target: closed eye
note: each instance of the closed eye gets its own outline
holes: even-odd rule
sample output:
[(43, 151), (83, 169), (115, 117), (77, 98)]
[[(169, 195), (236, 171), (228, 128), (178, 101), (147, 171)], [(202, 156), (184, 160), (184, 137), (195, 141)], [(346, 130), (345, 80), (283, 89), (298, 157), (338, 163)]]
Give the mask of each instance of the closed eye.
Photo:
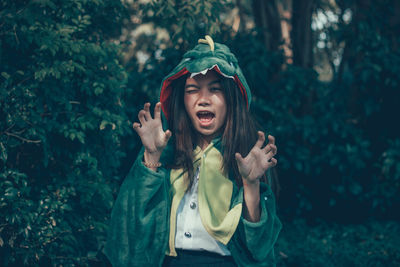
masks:
[(223, 89), (220, 87), (213, 87), (209, 89), (211, 90), (209, 91), (214, 92), (220, 91)]
[(198, 92), (198, 89), (187, 89), (186, 88), (185, 93), (190, 94), (192, 94)]

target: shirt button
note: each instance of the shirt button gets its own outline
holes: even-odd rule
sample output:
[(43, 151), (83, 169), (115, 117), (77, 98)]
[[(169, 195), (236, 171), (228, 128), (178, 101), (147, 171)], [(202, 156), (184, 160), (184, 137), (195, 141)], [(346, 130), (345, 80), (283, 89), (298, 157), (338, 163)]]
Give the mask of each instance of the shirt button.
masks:
[(190, 232), (186, 232), (184, 233), (185, 237), (190, 238), (192, 237), (190, 236), (192, 236)]
[(193, 209), (197, 208), (196, 207), (196, 203), (195, 202), (191, 202), (190, 204), (190, 208)]

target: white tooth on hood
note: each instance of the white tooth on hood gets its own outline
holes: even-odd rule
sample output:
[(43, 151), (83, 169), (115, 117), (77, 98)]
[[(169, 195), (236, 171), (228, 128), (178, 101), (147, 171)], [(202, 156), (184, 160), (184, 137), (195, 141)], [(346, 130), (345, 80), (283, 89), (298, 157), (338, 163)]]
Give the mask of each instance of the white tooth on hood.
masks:
[(234, 77), (233, 76), (229, 76), (221, 72), (218, 66), (218, 65), (215, 64), (215, 65), (200, 72), (195, 73), (191, 73), (190, 78), (192, 78), (199, 74), (205, 75), (208, 71), (213, 69), (216, 68), (218, 69), (219, 73), (223, 75), (224, 77), (234, 79)]

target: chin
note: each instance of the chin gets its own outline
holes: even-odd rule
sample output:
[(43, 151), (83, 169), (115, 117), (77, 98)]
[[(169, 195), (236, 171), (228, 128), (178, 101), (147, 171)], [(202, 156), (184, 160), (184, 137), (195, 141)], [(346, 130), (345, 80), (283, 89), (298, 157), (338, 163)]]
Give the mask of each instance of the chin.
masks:
[(198, 133), (202, 136), (208, 138), (206, 137), (210, 137), (214, 134), (212, 133), (202, 131), (198, 131)]
[(202, 130), (204, 131), (198, 131), (199, 134), (205, 138), (213, 138), (217, 135), (217, 131), (212, 130), (206, 131)]

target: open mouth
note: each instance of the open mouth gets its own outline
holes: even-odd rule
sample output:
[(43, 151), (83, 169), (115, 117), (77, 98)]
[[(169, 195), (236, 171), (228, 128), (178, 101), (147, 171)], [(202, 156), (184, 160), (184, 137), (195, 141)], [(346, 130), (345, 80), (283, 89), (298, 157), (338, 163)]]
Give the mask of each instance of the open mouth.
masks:
[(211, 112), (207, 111), (200, 111), (196, 113), (196, 114), (202, 124), (207, 124), (211, 123), (211, 121), (215, 118), (215, 114)]

